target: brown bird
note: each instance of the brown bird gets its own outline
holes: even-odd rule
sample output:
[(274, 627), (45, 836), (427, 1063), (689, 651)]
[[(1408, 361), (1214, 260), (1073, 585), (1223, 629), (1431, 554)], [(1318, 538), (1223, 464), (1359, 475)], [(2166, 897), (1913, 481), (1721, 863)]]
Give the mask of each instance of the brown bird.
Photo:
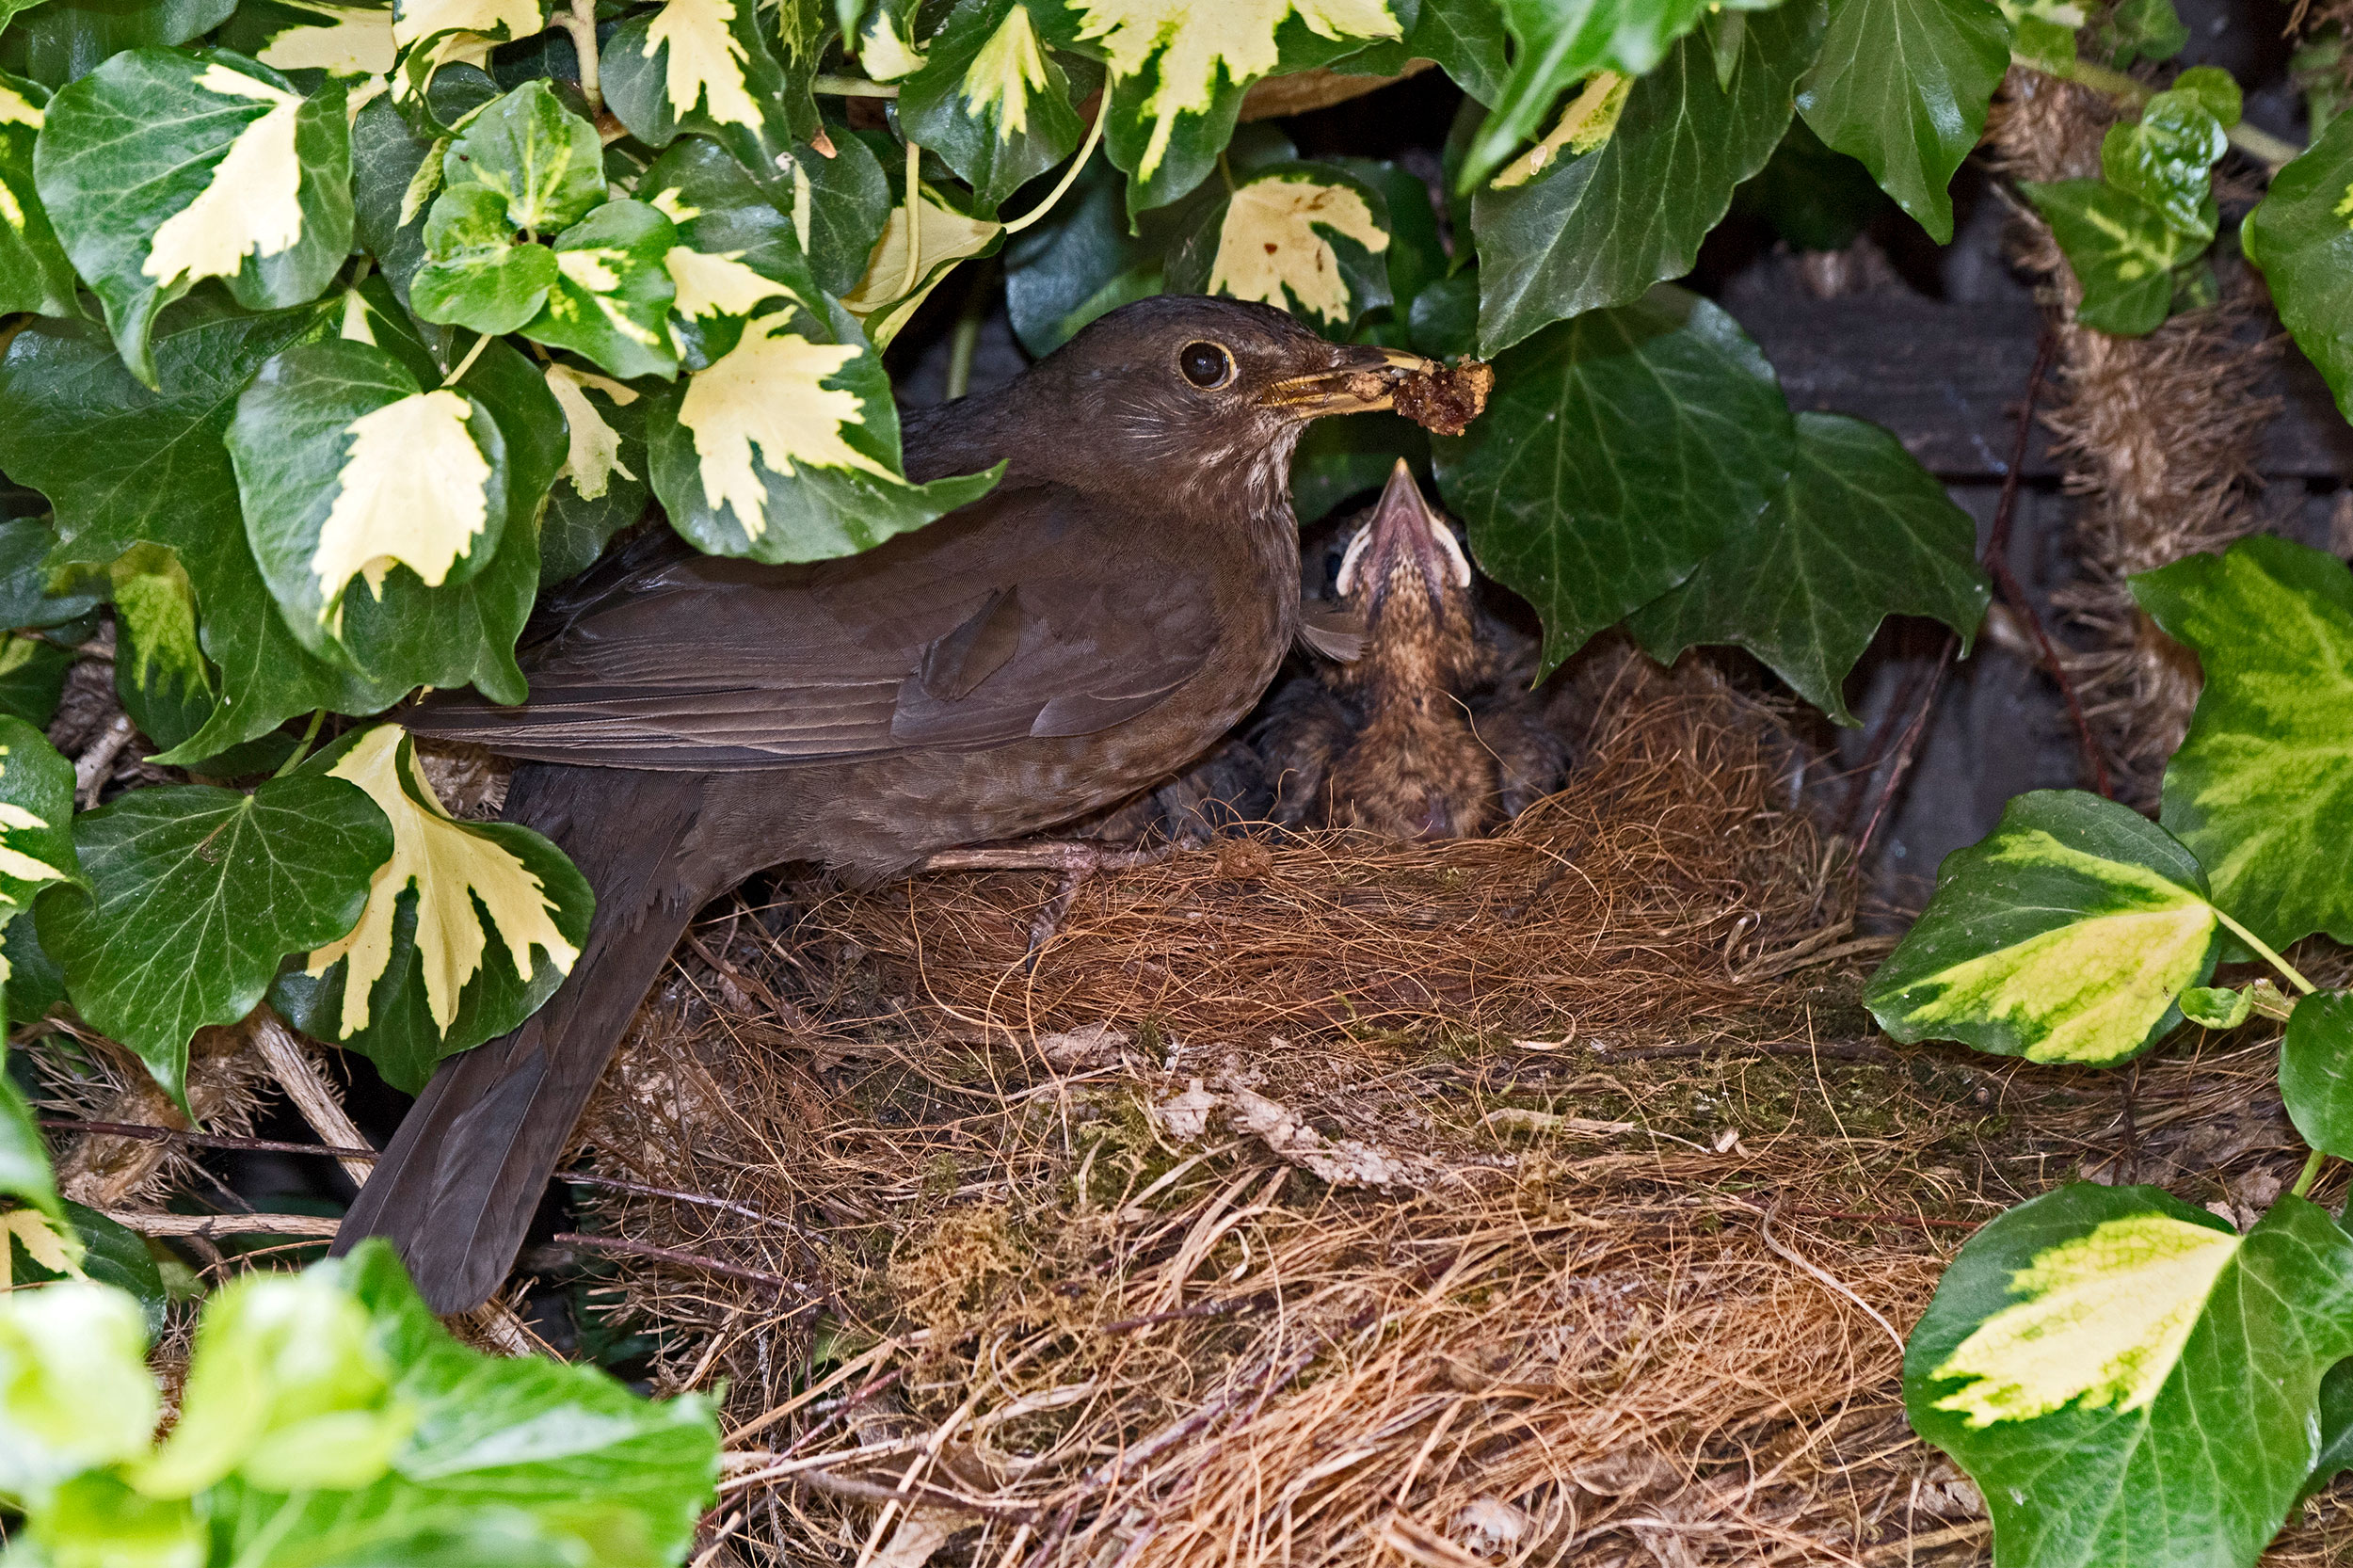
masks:
[(342, 1224), (339, 1250), (370, 1234), (392, 1237), (429, 1304), (444, 1314), (476, 1305), (503, 1280), (573, 1127), (625, 1028), (697, 906), (765, 866), (819, 860), (865, 884), (908, 872), (939, 850), (1045, 830), (1128, 795), (1200, 754), (1253, 708), (1302, 625), (1288, 464), (1307, 420), (1390, 406), (1398, 383), (1438, 367), (1399, 351), (1329, 344), (1270, 307), (1166, 296), (1111, 312), (1001, 391), (906, 416), (905, 470), (918, 482), (1008, 463), (1002, 482), (983, 500), (858, 556), (799, 567), (699, 555), (664, 530), (610, 559), (548, 605), (523, 655), (532, 698), (506, 710), (463, 696), (429, 702), (404, 720), (419, 734), (468, 741), (521, 760), (504, 811), (564, 847), (595, 890), (597, 910), (582, 957), (547, 1005), (515, 1032), (441, 1064)]
[(1362, 653), (1289, 682), (1274, 699), (1256, 739), (1279, 790), (1278, 822), (1357, 827), (1397, 839), (1476, 836), (1510, 818), (1559, 783), (1563, 748), (1528, 697), (1529, 661), (1515, 635), (1479, 610), (1472, 593), (1473, 572), (1449, 520), (1427, 504), (1405, 462), (1399, 460), (1382, 495), (1346, 549), (1336, 584), (1342, 607), (1362, 619)]

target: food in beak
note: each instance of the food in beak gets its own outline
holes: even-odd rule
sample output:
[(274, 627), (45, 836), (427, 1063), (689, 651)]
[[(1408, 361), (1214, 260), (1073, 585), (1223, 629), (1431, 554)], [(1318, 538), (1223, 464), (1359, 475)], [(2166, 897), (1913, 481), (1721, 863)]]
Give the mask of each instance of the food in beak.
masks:
[(1409, 374), (1392, 390), (1395, 411), (1434, 433), (1450, 436), (1460, 435), (1483, 409), (1496, 381), (1494, 367), (1488, 362), (1465, 360), (1450, 367), (1433, 364), (1419, 373)]

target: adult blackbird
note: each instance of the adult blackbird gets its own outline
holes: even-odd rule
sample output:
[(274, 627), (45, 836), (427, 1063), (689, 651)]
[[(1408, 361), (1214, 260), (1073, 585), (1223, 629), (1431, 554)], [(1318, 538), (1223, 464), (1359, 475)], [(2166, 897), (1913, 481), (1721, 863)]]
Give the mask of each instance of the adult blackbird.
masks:
[(1164, 296), (1111, 312), (1002, 390), (905, 417), (905, 471), (917, 481), (1008, 465), (987, 497), (863, 554), (812, 565), (773, 566), (697, 554), (663, 531), (612, 558), (546, 604), (523, 655), (532, 697), (511, 709), (459, 696), (426, 703), (405, 720), (417, 734), (470, 741), (520, 760), (504, 812), (563, 846), (594, 888), (598, 907), (582, 955), (549, 1002), (518, 1031), (441, 1064), (341, 1226), (338, 1250), (376, 1233), (394, 1239), (427, 1303), (443, 1314), (477, 1305), (504, 1277), (543, 1190), (613, 1049), (697, 906), (760, 868), (790, 860), (819, 860), (865, 884), (909, 871), (941, 849), (1035, 833), (1125, 797), (1195, 757), (1252, 709), (1302, 625), (1288, 463), (1308, 419), (1390, 406), (1397, 383), (1438, 367), (1396, 350), (1332, 345), (1264, 305)]
[(1510, 818), (1557, 784), (1564, 763), (1561, 745), (1529, 696), (1530, 649), (1509, 629), (1480, 611), (1472, 592), (1473, 572), (1448, 520), (1430, 506), (1401, 459), (1345, 552), (1336, 584), (1341, 610), (1362, 621), (1362, 652), (1287, 683), (1272, 703), (1255, 739), (1279, 792), (1278, 822), (1358, 827), (1393, 838), (1445, 838), (1476, 835)]

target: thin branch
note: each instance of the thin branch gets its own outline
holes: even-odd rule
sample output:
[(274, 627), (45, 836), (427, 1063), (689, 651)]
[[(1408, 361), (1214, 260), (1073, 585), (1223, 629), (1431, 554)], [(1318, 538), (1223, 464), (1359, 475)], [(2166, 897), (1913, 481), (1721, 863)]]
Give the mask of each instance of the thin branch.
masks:
[(342, 1147), (228, 1136), (138, 1124), (70, 1118), (40, 1118), (38, 1124), (44, 1128), (152, 1142), (168, 1142), (233, 1151), (324, 1157), (345, 1160), (375, 1160), (380, 1157), (375, 1150), (356, 1147)]
[(554, 1243), (574, 1246), (592, 1251), (668, 1263), (680, 1268), (734, 1278), (808, 1296), (818, 1293), (810, 1287), (764, 1271), (729, 1263), (683, 1251), (624, 1239), (561, 1232), (551, 1238)]
[(568, 33), (573, 43), (578, 63), (579, 86), (591, 109), (592, 118), (603, 109), (595, 9), (596, 0), (570, 0), (568, 14), (556, 15), (553, 24)]

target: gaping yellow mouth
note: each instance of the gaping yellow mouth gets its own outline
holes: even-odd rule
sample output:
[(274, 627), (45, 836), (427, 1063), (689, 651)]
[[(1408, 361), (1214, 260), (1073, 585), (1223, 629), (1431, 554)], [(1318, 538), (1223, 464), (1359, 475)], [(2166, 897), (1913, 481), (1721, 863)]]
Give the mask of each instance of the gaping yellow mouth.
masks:
[(1442, 368), (1436, 362), (1406, 351), (1377, 346), (1360, 346), (1348, 349), (1349, 361), (1331, 369), (1286, 378), (1270, 385), (1257, 400), (1262, 407), (1303, 420), (1353, 412), (1391, 409), (1399, 384), (1411, 376), (1427, 375)]

